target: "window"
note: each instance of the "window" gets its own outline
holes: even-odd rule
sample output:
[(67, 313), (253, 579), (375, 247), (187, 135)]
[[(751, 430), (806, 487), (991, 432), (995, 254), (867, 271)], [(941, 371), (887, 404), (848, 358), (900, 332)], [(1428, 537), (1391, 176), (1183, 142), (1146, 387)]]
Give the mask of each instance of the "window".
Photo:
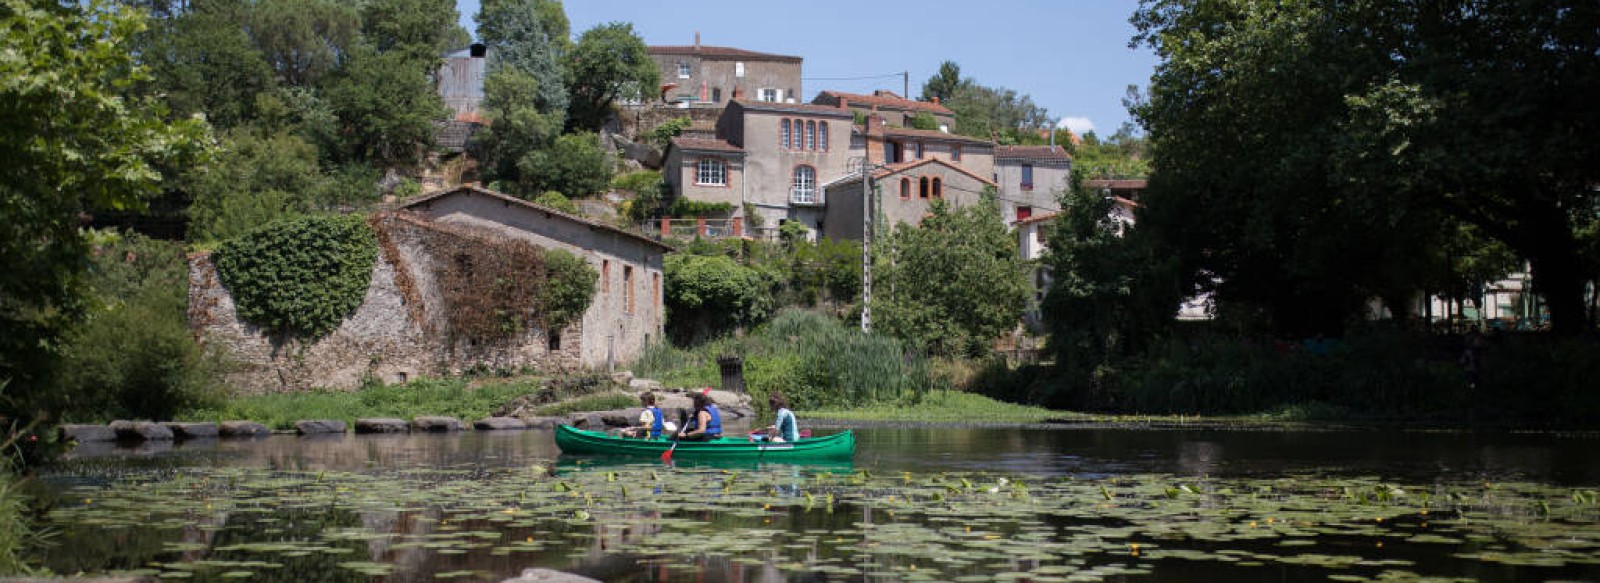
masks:
[(780, 101), (780, 94), (779, 90), (772, 88), (761, 88), (758, 93), (758, 100), (768, 102), (776, 102)]
[(735, 62), (735, 74), (737, 78), (743, 78), (745, 75), (745, 67), (743, 62)]
[(928, 177), (921, 177), (919, 180), (919, 198), (926, 199), (930, 197), (930, 181)]
[(723, 160), (717, 159), (709, 158), (707, 159), (702, 159), (698, 162), (697, 169), (696, 184), (703, 185), (713, 185), (724, 186), (727, 184), (726, 175), (726, 166)]
[(1021, 190), (1031, 190), (1033, 187), (1033, 166), (1030, 164), (1023, 164), (1021, 167)]
[(818, 123), (818, 139), (821, 151), (827, 151), (829, 148), (829, 139), (828, 122), (824, 121)]
[(815, 203), (816, 199), (815, 180), (815, 169), (809, 166), (797, 166), (794, 171), (791, 193), (792, 201), (796, 203)]
[(934, 177), (932, 180), (932, 198), (942, 198), (942, 179), (938, 177)]
[(791, 122), (787, 119), (783, 119), (781, 122), (781, 135), (780, 142), (781, 148), (786, 149), (790, 148), (790, 134)]
[(885, 164), (893, 164), (901, 161), (901, 145), (896, 142), (890, 142), (886, 141), (884, 145), (884, 160)]
[(911, 194), (911, 184), (909, 178), (902, 178), (900, 185), (900, 199), (909, 199)]
[(805, 150), (816, 150), (816, 125), (815, 121), (806, 121), (805, 140)]
[(689, 63), (685, 62), (679, 62), (677, 66), (678, 72), (678, 78), (683, 79), (689, 78), (691, 75), (691, 68)]
[(550, 351), (559, 351), (561, 348), (561, 337), (559, 331), (550, 331), (547, 342), (547, 349)]
[(1032, 210), (1030, 206), (1018, 206), (1016, 209), (1016, 220), (1021, 221), (1030, 218), (1032, 215)]
[(716, 88), (712, 88), (712, 101), (719, 103), (721, 100), (720, 86)]
[(609, 260), (602, 260), (601, 279), (601, 290), (603, 294), (608, 294), (610, 291), (609, 274)]
[(960, 162), (961, 158), (962, 151), (960, 146), (952, 146), (952, 154), (951, 156), (953, 161)]
[(625, 265), (623, 269), (623, 281), (625, 301), (625, 313), (630, 314), (634, 313), (634, 292), (632, 282), (633, 267)]
[(921, 160), (924, 156), (924, 144), (920, 141), (915, 144), (915, 158)]

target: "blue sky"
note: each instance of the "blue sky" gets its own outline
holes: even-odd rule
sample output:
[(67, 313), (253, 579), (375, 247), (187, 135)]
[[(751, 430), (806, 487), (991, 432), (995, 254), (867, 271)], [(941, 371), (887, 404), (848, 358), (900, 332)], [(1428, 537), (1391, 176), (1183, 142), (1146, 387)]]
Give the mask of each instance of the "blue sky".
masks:
[[(805, 99), (824, 89), (863, 93), (879, 88), (902, 92), (901, 71), (909, 71), (912, 96), (946, 59), (959, 63), (963, 74), (989, 86), (1003, 86), (1028, 95), (1055, 118), (1066, 119), (1078, 130), (1087, 122), (1102, 136), (1109, 136), (1129, 117), (1121, 102), (1130, 83), (1145, 88), (1157, 60), (1149, 50), (1126, 47), (1134, 29), (1127, 21), (1138, 0), (997, 0), (970, 2), (881, 0), (867, 3), (830, 0), (778, 3), (743, 0), (566, 0), (565, 7), (574, 33), (611, 21), (631, 22), (648, 45), (689, 45), (699, 30), (702, 44), (802, 56)], [(479, 0), (457, 0), (463, 25), (472, 32)], [(823, 80), (887, 75), (877, 79)]]

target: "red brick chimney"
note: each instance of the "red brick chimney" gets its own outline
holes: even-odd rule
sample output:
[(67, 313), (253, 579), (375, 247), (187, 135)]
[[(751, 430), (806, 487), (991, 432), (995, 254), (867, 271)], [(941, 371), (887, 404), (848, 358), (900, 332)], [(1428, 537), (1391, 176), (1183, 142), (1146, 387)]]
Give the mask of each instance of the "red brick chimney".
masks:
[(738, 100), (744, 98), (744, 94), (742, 88), (736, 86), (733, 91), (733, 99)]
[(700, 32), (696, 30), (694, 40), (694, 49), (697, 53), (700, 49), (701, 43)]

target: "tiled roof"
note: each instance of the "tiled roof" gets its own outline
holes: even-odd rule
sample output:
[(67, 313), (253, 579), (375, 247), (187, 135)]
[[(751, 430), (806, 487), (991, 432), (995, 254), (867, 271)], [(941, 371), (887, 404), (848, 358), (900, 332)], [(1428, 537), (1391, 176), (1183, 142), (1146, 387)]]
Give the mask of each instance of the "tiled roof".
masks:
[(801, 62), (803, 57), (756, 52), (738, 48), (702, 45), (667, 45), (665, 46), (648, 46), (647, 53), (653, 55), (694, 56), (707, 58), (741, 59), (755, 61)]
[(962, 167), (940, 159), (930, 157), (922, 159), (886, 165), (874, 172), (874, 179), (878, 179), (929, 164), (941, 165), (959, 172), (973, 178), (986, 185), (996, 186), (995, 182), (988, 178), (980, 176)]
[(940, 104), (907, 99), (888, 91), (883, 91), (873, 95), (848, 93), (833, 91), (823, 91), (818, 98), (829, 98), (833, 100), (846, 99), (849, 104), (883, 108), (922, 111), (946, 115), (954, 115), (953, 111)]
[(853, 118), (853, 114), (850, 110), (831, 106), (807, 104), (794, 104), (741, 99), (729, 102), (747, 109), (758, 111), (769, 111), (803, 113), (827, 115), (834, 117)]
[(1050, 221), (1055, 219), (1060, 213), (1051, 212), (1034, 215), (1028, 218), (1018, 220), (1015, 224), (1018, 225), (1026, 225), (1030, 224)]
[(470, 185), (464, 185), (451, 189), (444, 190), (408, 201), (397, 208), (401, 210), (409, 210), (438, 199), (459, 194), (474, 194), (496, 199), (509, 204), (514, 204), (544, 212), (552, 216), (586, 225), (591, 229), (604, 230), (627, 237), (641, 243), (670, 252), (676, 248), (651, 238), (601, 222), (573, 215), (559, 210), (487, 189)]
[(672, 146), (683, 150), (706, 151), (738, 153), (744, 153), (743, 149), (725, 140), (678, 136), (671, 139)]
[(962, 135), (932, 130), (925, 130), (884, 126), (883, 131), (886, 136), (901, 137), (909, 137), (950, 142), (958, 142), (983, 145), (991, 145), (990, 141)]
[(1146, 188), (1148, 184), (1148, 180), (1144, 179), (1093, 179), (1084, 181), (1085, 187), (1094, 188), (1109, 188), (1113, 190), (1142, 190)]
[(995, 159), (1012, 159), (1046, 161), (1071, 161), (1071, 155), (1063, 148), (1059, 146), (1011, 146), (1001, 145), (995, 148)]

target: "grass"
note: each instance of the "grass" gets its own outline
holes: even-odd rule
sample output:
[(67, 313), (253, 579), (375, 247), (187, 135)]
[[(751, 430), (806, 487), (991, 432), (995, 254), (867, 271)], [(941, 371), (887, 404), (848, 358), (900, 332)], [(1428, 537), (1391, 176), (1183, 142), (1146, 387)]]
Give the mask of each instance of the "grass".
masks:
[(181, 412), (178, 419), (194, 421), (254, 420), (276, 429), (290, 429), (296, 421), (308, 419), (337, 419), (351, 423), (358, 418), (390, 417), (408, 419), (421, 415), (440, 415), (454, 417), (468, 422), (490, 416), (493, 412), (517, 397), (539, 391), (539, 379), (527, 379), (492, 382), (470, 387), (464, 378), (426, 379), (395, 385), (370, 385), (355, 391), (318, 390), (310, 392), (261, 395), (232, 399), (220, 407)]
[(1091, 418), (1085, 415), (1002, 402), (981, 395), (951, 390), (935, 390), (928, 393), (914, 404), (888, 402), (853, 408), (833, 408), (803, 413), (806, 417), (820, 419), (862, 421), (956, 422), (993, 423), (1034, 423), (1063, 418)]
[(28, 568), (24, 559), (29, 533), (33, 531), (33, 526), (26, 517), (27, 501), (20, 489), (17, 478), (6, 468), (0, 466), (0, 576), (27, 572)]

